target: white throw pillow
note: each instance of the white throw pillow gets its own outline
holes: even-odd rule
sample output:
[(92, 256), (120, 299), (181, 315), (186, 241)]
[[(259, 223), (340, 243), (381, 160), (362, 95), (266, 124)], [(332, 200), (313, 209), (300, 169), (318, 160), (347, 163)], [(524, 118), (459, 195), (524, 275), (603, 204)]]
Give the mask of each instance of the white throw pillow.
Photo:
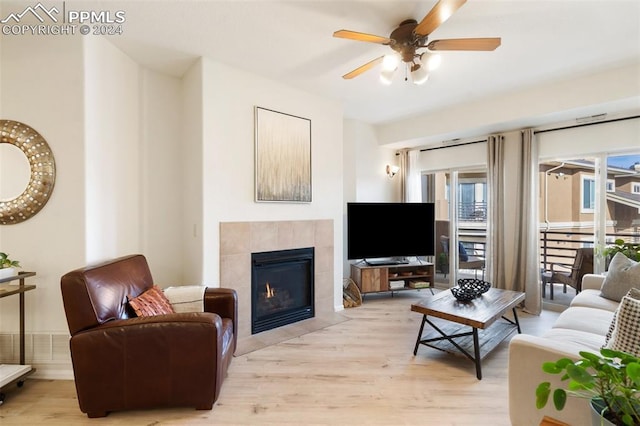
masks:
[(610, 339), (608, 333), (605, 347), (607, 348), (628, 353), (637, 357), (640, 356), (640, 290), (633, 288), (622, 299), (621, 303), (617, 311), (615, 312), (610, 330)]
[(605, 298), (619, 302), (628, 292), (632, 288), (640, 288), (640, 263), (628, 258), (622, 253), (618, 252), (613, 258), (609, 266), (608, 272), (603, 282), (601, 289), (601, 296)]

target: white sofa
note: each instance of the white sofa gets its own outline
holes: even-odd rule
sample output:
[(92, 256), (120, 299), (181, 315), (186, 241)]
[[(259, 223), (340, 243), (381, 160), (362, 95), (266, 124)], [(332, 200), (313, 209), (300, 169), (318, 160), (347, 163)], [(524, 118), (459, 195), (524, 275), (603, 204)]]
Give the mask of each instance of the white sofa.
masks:
[(512, 426), (539, 425), (542, 417), (546, 415), (574, 426), (591, 424), (590, 412), (587, 399), (569, 397), (563, 411), (556, 411), (551, 400), (544, 409), (537, 409), (535, 405), (535, 389), (542, 381), (550, 381), (553, 388), (560, 386), (565, 387), (565, 383), (560, 382), (560, 376), (544, 373), (541, 367), (544, 362), (557, 360), (563, 357), (577, 359), (580, 351), (598, 352), (605, 343), (606, 336), (619, 303), (600, 296), (600, 289), (604, 279), (602, 275), (586, 274), (582, 282), (582, 290), (573, 300), (569, 308), (561, 313), (551, 329), (540, 336), (521, 334), (514, 336), (510, 342), (508, 366), (509, 392), (509, 410)]

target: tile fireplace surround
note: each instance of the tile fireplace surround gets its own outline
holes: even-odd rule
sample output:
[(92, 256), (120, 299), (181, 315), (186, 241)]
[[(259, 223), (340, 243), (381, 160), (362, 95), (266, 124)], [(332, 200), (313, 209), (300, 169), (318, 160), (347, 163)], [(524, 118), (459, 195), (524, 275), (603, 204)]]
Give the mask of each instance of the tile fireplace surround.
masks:
[[(237, 355), (245, 353), (319, 329), (346, 320), (343, 316), (334, 312), (333, 302), (334, 288), (333, 276), (334, 242), (333, 220), (309, 220), (305, 221), (228, 222), (220, 222), (220, 286), (235, 289), (238, 295), (238, 310), (239, 322)], [(315, 317), (253, 335), (251, 333), (251, 253), (299, 248), (315, 247), (314, 279), (315, 289)]]

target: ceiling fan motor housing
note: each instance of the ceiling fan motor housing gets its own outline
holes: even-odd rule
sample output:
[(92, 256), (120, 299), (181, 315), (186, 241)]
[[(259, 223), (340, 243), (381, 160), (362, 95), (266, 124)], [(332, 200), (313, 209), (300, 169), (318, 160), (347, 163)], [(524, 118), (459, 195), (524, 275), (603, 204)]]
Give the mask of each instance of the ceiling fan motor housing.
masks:
[(418, 23), (415, 19), (407, 19), (400, 24), (389, 36), (391, 40), (390, 47), (401, 55), (403, 62), (413, 62), (416, 55), (416, 48), (425, 47), (424, 44), (426, 42), (427, 36), (423, 36), (415, 33), (414, 30)]

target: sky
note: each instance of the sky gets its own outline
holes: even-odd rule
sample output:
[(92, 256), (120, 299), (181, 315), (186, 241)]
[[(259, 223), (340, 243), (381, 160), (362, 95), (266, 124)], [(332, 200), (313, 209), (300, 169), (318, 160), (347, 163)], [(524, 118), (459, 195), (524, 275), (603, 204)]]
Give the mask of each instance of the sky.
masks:
[(608, 166), (618, 167), (627, 169), (631, 166), (636, 163), (640, 163), (640, 155), (625, 155), (621, 156), (612, 156), (608, 157)]

